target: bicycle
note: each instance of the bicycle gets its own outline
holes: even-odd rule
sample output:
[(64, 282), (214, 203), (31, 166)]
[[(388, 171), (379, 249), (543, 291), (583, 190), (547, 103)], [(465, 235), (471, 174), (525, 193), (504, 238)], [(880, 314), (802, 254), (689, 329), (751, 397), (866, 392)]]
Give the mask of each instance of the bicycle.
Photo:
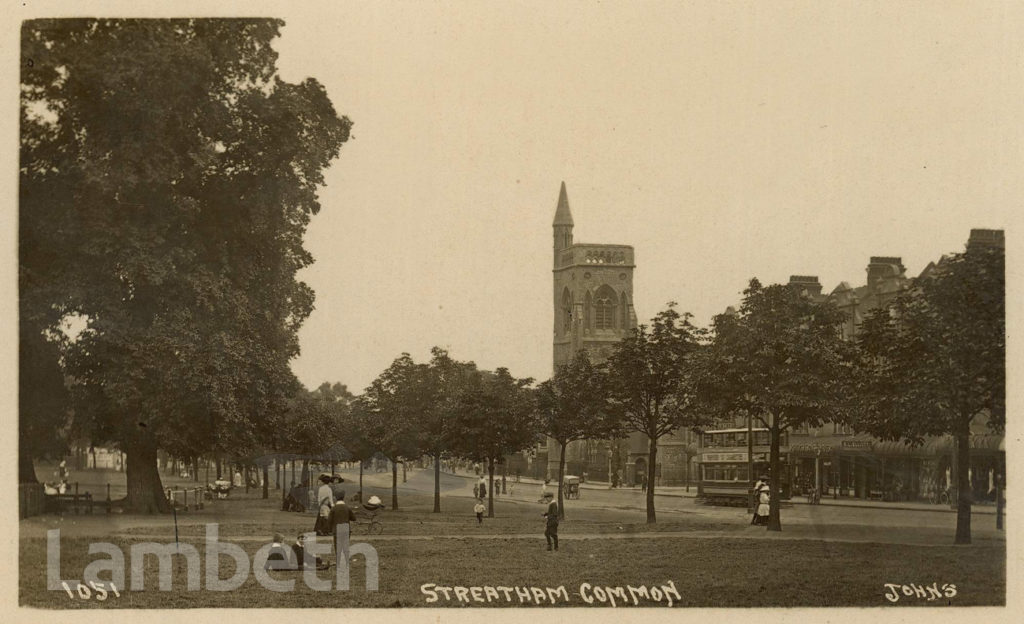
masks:
[(946, 505), (950, 504), (950, 492), (948, 488), (940, 492), (936, 490), (930, 491), (929, 500), (932, 504), (941, 504)]

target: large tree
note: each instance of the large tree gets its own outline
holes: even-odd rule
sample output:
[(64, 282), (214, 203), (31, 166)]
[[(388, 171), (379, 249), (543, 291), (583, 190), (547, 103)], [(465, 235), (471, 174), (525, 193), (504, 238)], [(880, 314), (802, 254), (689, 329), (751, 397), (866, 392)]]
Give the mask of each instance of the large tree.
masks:
[(957, 508), (956, 544), (970, 544), (972, 493), (969, 475), (971, 426), (977, 419), (986, 419), (989, 430), (1002, 433), (1005, 427), (1005, 257), (1003, 248), (978, 247), (940, 260), (932, 271), (918, 279), (885, 308), (874, 311), (865, 319), (858, 340), (862, 382), (856, 391), (864, 403), (853, 426), (883, 439), (903, 440), (912, 445), (920, 445), (927, 436), (951, 435), (955, 441)]
[(506, 455), (520, 451), (536, 443), (539, 437), (535, 429), (533, 396), (529, 389), (534, 380), (514, 378), (506, 368), (498, 368), (494, 373), (483, 371), (461, 391), (457, 405), (449, 420), (453, 433), (450, 437), (453, 452), (460, 457), (485, 463), (488, 473), (488, 517), (494, 517), (494, 468)]
[(713, 339), (701, 358), (697, 387), (698, 395), (709, 414), (725, 418), (743, 409), (770, 431), (770, 476), (772, 486), (768, 530), (781, 531), (779, 491), (781, 482), (780, 442), (782, 433), (804, 424), (818, 426), (827, 421), (843, 420), (849, 414), (844, 382), (851, 376), (851, 360), (848, 347), (839, 334), (844, 315), (830, 302), (819, 302), (789, 285), (762, 285), (757, 279), (751, 279), (738, 312), (719, 315), (713, 321)]
[(558, 476), (558, 505), (560, 517), (564, 517), (563, 488), (567, 445), (574, 441), (586, 439), (603, 439), (620, 435), (621, 423), (606, 406), (605, 398), (601, 390), (602, 384), (600, 371), (592, 365), (586, 351), (580, 350), (570, 362), (557, 368), (552, 378), (541, 383), (535, 391), (536, 419), (535, 427), (541, 433), (557, 442), (560, 450)]
[(677, 312), (674, 301), (652, 319), (651, 324), (638, 326), (616, 346), (606, 363), (603, 383), (608, 408), (618, 415), (625, 430), (641, 433), (648, 438), (648, 486), (646, 496), (647, 523), (656, 523), (654, 499), (656, 479), (658, 440), (683, 427), (696, 428), (705, 422), (704, 413), (697, 409), (691, 393), (694, 371), (693, 361), (701, 346), (701, 331), (689, 323), (690, 315)]
[(18, 389), (19, 411), (19, 483), (37, 483), (33, 460), (47, 456), (55, 458), (65, 455), (68, 446), (66, 433), (70, 423), (70, 399), (60, 361), (60, 349), (57, 337), (47, 337), (42, 331), (23, 320), (19, 340), (19, 384)]
[(350, 121), (335, 112), (322, 86), (312, 79), (293, 85), (278, 78), (272, 42), (283, 22), (269, 19), (116, 20), (118, 19), (30, 20), (22, 28), (20, 217), (19, 224), (20, 303), (22, 316), (51, 329), (70, 317), (85, 328), (68, 345), (65, 370), (74, 382), (75, 422), (87, 427), (94, 441), (111, 441), (127, 452), (128, 510), (168, 510), (156, 468), (156, 449), (214, 440), (220, 448), (256, 448), (263, 433), (261, 424), (297, 386), (287, 362), (298, 353), (297, 330), (312, 309), (313, 293), (295, 274), (313, 260), (301, 243), (309, 218), (319, 210), (317, 194), (326, 167), (349, 136)]
[(363, 404), (356, 411), (365, 418), (362, 424), (362, 429), (369, 444), (392, 461), (392, 509), (398, 509), (397, 478), (397, 464), (418, 455), (421, 420), (429, 413), (434, 391), (428, 364), (417, 364), (408, 353), (403, 353), (373, 381), (360, 398)]
[(454, 427), (450, 417), (459, 407), (462, 396), (469, 384), (478, 379), (478, 372), (475, 363), (455, 360), (446, 350), (436, 346), (431, 349), (431, 360), (429, 366), (429, 398), (424, 400), (423, 407), (418, 420), (417, 435), (420, 452), (431, 457), (434, 468), (434, 498), (433, 513), (440, 513), (440, 465), (443, 458), (451, 454), (451, 450), (463, 434)]

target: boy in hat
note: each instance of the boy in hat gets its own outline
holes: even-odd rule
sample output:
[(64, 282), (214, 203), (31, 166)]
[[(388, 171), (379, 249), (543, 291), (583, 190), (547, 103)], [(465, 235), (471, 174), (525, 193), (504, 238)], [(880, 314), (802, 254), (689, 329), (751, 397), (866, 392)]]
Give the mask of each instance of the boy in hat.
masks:
[(553, 499), (553, 494), (550, 492), (545, 492), (542, 499), (548, 504), (547, 512), (542, 515), (546, 518), (546, 525), (545, 536), (547, 543), (547, 550), (551, 552), (552, 548), (556, 551), (558, 550), (558, 505)]

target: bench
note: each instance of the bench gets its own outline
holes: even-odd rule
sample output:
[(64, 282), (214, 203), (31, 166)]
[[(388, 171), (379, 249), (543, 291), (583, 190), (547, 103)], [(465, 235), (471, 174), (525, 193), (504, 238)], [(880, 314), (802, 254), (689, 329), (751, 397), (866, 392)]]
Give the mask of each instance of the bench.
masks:
[(44, 502), (45, 508), (49, 511), (54, 511), (62, 515), (67, 508), (73, 508), (75, 514), (81, 513), (80, 508), (84, 507), (87, 513), (92, 514), (94, 502), (91, 493), (88, 492), (80, 494), (65, 494), (45, 495)]

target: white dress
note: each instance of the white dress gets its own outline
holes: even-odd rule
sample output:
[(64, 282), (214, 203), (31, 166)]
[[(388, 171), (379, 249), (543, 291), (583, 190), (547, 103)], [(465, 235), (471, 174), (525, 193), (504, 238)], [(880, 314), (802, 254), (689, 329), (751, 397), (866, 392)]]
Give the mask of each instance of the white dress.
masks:
[(759, 493), (759, 503), (757, 507), (757, 516), (769, 516), (769, 492), (768, 488), (762, 488)]

